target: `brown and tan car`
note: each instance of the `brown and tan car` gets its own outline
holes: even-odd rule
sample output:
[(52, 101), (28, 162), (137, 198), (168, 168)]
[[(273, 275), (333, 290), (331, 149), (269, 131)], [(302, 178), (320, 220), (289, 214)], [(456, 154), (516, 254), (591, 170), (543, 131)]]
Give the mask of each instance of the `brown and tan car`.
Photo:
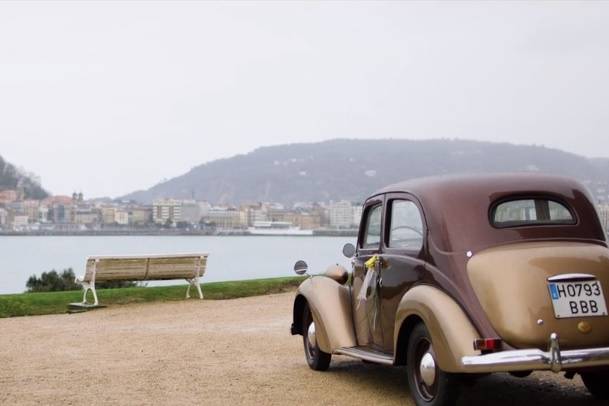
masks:
[[(454, 403), (464, 380), (491, 372), (508, 372), (520, 377), (536, 370), (563, 372), (568, 379), (579, 373), (593, 396), (606, 399), (609, 395), (609, 319), (606, 300), (609, 294), (609, 249), (591, 197), (581, 184), (568, 178), (531, 174), (505, 175), (461, 176), (418, 179), (389, 186), (372, 195), (365, 203), (356, 247), (348, 243), (342, 252), (353, 260), (351, 273), (339, 266), (332, 266), (322, 275), (310, 277), (301, 284), (294, 302), (292, 332), (303, 336), (305, 356), (310, 367), (318, 371), (328, 369), (332, 353), (346, 355), (367, 361), (396, 366), (405, 365), (411, 394), (418, 405), (446, 405)], [(295, 267), (297, 273), (306, 273), (306, 263), (300, 260)]]

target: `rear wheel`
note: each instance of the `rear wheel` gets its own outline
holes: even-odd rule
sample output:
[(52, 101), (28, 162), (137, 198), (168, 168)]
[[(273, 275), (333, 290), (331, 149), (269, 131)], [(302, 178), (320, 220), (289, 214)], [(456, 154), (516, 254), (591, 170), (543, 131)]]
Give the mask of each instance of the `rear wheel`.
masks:
[(303, 314), (303, 342), (306, 361), (311, 369), (319, 371), (323, 371), (328, 370), (331, 359), (331, 354), (324, 352), (320, 349), (317, 341), (316, 328), (308, 305), (306, 305)]
[(430, 335), (427, 329), (423, 323), (419, 323), (413, 330), (408, 341), (407, 358), (407, 374), (409, 386), (412, 398), (418, 406), (447, 406), (455, 404), (460, 392), (461, 384), (459, 377), (457, 375), (444, 372), (438, 366)]
[(585, 385), (588, 390), (595, 398), (604, 400), (609, 399), (609, 371), (604, 371), (600, 372), (590, 372), (581, 374), (582, 379)]

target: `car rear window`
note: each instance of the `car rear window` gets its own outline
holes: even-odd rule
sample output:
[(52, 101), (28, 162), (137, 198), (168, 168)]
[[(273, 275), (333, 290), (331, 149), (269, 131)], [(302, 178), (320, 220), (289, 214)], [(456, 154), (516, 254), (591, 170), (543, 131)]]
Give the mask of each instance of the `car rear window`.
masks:
[(543, 198), (532, 198), (530, 199), (515, 199), (501, 202), (495, 205), (492, 211), (491, 220), (493, 225), (499, 228), (534, 225), (571, 225), (576, 223), (573, 213), (567, 206), (554, 200)]

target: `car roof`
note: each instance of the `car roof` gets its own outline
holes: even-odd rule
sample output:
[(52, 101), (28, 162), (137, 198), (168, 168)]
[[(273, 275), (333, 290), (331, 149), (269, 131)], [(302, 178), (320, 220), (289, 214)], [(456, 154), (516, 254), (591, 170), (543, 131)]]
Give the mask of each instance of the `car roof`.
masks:
[[(376, 192), (372, 197), (388, 193), (408, 193), (414, 196), (421, 204), (431, 236), (438, 247), (444, 251), (465, 250), (528, 239), (567, 238), (605, 240), (605, 236), (590, 195), (586, 187), (577, 180), (567, 177), (535, 173), (500, 173), (496, 174), (438, 176), (414, 179), (389, 185)], [(526, 197), (528, 196), (548, 196), (564, 203), (574, 210), (578, 220), (576, 225), (568, 226), (532, 226), (497, 229), (490, 224), (489, 215), (493, 203), (508, 197)]]
[(420, 198), (432, 198), (450, 195), (455, 196), (474, 193), (490, 196), (501, 191), (506, 191), (511, 194), (515, 194), (532, 191), (545, 192), (556, 194), (569, 194), (575, 189), (586, 189), (583, 185), (574, 179), (567, 177), (546, 174), (532, 173), (523, 173), (472, 174), (443, 175), (418, 178), (404, 181), (387, 186), (379, 190), (376, 194), (392, 192), (405, 192), (410, 193)]

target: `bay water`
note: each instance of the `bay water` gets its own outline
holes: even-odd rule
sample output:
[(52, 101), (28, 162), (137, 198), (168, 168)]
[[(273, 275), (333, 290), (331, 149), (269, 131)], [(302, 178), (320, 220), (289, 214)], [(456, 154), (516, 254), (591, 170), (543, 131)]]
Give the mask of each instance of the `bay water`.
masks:
[[(337, 263), (349, 268), (351, 262), (342, 255), (342, 246), (348, 242), (355, 243), (355, 238), (349, 237), (233, 236), (5, 236), (0, 238), (0, 294), (20, 293), (26, 290), (26, 282), (29, 276), (52, 270), (60, 271), (71, 267), (77, 275), (83, 275), (86, 257), (93, 255), (125, 255), (199, 253), (209, 253), (207, 271), (201, 282), (207, 282), (292, 276), (294, 262), (301, 259), (307, 261), (311, 273), (320, 273), (329, 265)], [(176, 280), (149, 282), (148, 286), (186, 284), (186, 282)]]

